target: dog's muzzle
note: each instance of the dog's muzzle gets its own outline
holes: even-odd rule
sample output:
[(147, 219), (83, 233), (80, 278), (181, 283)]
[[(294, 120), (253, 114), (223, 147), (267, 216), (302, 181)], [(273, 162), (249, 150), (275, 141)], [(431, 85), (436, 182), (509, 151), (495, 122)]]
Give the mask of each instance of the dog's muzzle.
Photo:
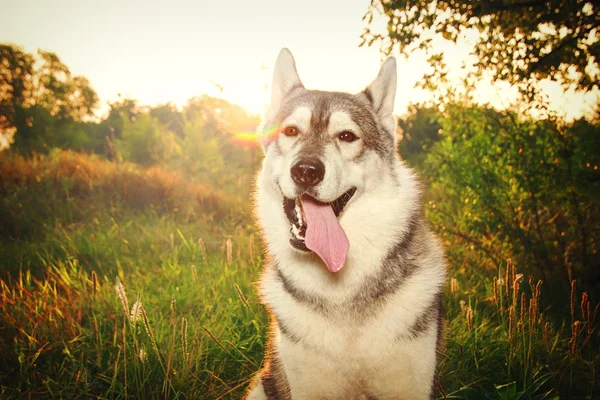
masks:
[[(293, 247), (299, 250), (308, 252), (312, 251), (306, 247), (305, 238), (307, 228), (307, 224), (300, 196), (294, 199), (284, 197), (283, 204), (284, 211), (291, 225), (290, 230), (291, 234), (290, 243)], [(356, 188), (351, 188), (331, 203), (328, 203), (332, 208), (334, 214), (337, 218), (342, 213), (345, 207), (356, 192)]]

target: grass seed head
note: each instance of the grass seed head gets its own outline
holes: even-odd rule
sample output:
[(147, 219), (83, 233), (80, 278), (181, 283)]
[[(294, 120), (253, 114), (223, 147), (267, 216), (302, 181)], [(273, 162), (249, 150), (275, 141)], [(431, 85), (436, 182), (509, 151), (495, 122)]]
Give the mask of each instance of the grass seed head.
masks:
[(192, 277), (195, 284), (198, 284), (198, 280), (196, 267), (193, 263), (191, 266)]
[(588, 294), (587, 292), (583, 292), (582, 294), (581, 307), (582, 319), (587, 321), (589, 313), (588, 312), (588, 302), (589, 302), (588, 298)]
[(520, 284), (523, 278), (523, 274), (517, 274), (513, 281), (513, 304), (516, 309), (518, 299), (518, 295), (520, 287)]
[(128, 302), (126, 294), (125, 289), (119, 278), (117, 277), (115, 289), (117, 295), (121, 302), (123, 307), (123, 311), (125, 316), (129, 316), (129, 309)]
[(505, 294), (507, 298), (509, 298), (510, 292), (511, 272), (511, 267), (512, 263), (510, 259), (508, 259), (505, 271), (505, 278), (504, 280), (506, 283), (505, 289), (506, 293)]
[(144, 346), (142, 345), (139, 350), (138, 355), (140, 361), (145, 362), (147, 359), (147, 353)]
[(176, 300), (172, 298), (170, 306), (173, 318), (175, 318), (177, 313)]
[(533, 294), (535, 290), (535, 284), (534, 279), (532, 275), (529, 275), (528, 282), (528, 283), (530, 287), (531, 293)]
[(207, 257), (207, 253), (205, 245), (202, 239), (200, 237), (198, 240), (198, 244), (200, 248), (203, 259), (203, 261), (207, 262), (206, 261)]
[(250, 306), (247, 300), (243, 294), (238, 284), (236, 283), (234, 283), (234, 287), (238, 295), (238, 296), (246, 308), (250, 309)]
[(95, 271), (92, 271), (91, 275), (92, 285), (92, 293), (94, 297), (97, 293), (97, 288), (98, 284), (97, 279), (97, 275)]
[(538, 308), (541, 301), (541, 289), (543, 282), (542, 280), (538, 280), (538, 281), (535, 288), (535, 301), (537, 307), (538, 305)]
[(226, 250), (227, 264), (230, 265), (231, 265), (232, 261), (232, 244), (231, 235), (229, 235), (226, 241)]
[(572, 334), (570, 350), (571, 355), (574, 356), (576, 352), (577, 347), (577, 343), (579, 331), (580, 321), (574, 321), (572, 325)]
[(457, 292), (457, 288), (458, 284), (457, 279), (453, 277), (450, 281), (450, 290), (453, 296), (456, 296)]
[(466, 311), (466, 318), (468, 330), (471, 332), (473, 331), (473, 311), (471, 307), (472, 306), (467, 306)]
[(142, 305), (139, 294), (136, 301), (133, 305), (131, 309), (130, 316), (130, 321), (133, 325), (134, 324), (140, 319), (141, 315), (141, 311)]
[(187, 364), (189, 360), (188, 338), (188, 323), (187, 319), (182, 317), (181, 325), (182, 351), (184, 360)]

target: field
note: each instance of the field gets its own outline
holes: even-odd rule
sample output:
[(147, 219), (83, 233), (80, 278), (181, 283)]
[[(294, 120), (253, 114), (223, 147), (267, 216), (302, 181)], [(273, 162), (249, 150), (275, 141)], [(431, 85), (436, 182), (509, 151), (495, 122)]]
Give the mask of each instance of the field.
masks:
[[(253, 374), (260, 368), (269, 319), (257, 296), (255, 285), (263, 262), (261, 238), (251, 216), (250, 194), (247, 188), (236, 192), (214, 189), (214, 184), (193, 180), (180, 171), (105, 161), (97, 157), (65, 151), (45, 156), (0, 158), (0, 398), (62, 398), (217, 399), (240, 398)], [(496, 270), (451, 264), (443, 299), (446, 324), (437, 398), (468, 399), (598, 399), (600, 358), (598, 335), (598, 308), (573, 280), (570, 296), (545, 291), (548, 283), (520, 273), (520, 268), (507, 257)], [(255, 171), (246, 171), (248, 182)]]

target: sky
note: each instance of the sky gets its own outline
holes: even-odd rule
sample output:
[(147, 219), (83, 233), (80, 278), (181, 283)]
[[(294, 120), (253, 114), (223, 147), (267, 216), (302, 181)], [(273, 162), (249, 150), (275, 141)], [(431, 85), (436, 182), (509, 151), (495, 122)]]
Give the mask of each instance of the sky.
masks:
[[(192, 97), (204, 94), (221, 97), (240, 105), (254, 113), (262, 113), (269, 100), (268, 88), (275, 60), (280, 49), (287, 46), (294, 54), (301, 79), (307, 88), (356, 92), (362, 90), (375, 77), (384, 58), (377, 47), (358, 47), (366, 23), (362, 20), (371, 0), (276, 0), (183, 1), (125, 0), (90, 1), (86, 0), (0, 0), (3, 17), (0, 26), (0, 42), (17, 44), (30, 53), (40, 49), (55, 52), (73, 74), (87, 77), (101, 100), (100, 115), (108, 110), (107, 104), (122, 96), (138, 99), (140, 104), (153, 105), (169, 102), (182, 106)], [(424, 54), (417, 54), (408, 59), (398, 56), (398, 86), (395, 112), (402, 115), (410, 104), (430, 98), (427, 92), (413, 88), (427, 68)], [(564, 94), (557, 86), (548, 85), (554, 108), (568, 117), (575, 118), (591, 110), (594, 97)], [(516, 93), (510, 89), (482, 84), (477, 98), (505, 108)], [(468, 47), (460, 45), (446, 48), (452, 66), (458, 67), (468, 55)], [(375, 21), (376, 26), (384, 26), (383, 19)]]

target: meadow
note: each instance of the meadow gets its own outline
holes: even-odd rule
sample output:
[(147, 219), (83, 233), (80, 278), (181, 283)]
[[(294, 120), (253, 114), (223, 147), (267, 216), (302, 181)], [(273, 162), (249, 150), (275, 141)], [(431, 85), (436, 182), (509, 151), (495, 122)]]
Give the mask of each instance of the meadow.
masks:
[[(250, 186), (241, 184), (233, 191), (171, 168), (112, 161), (97, 156), (69, 151), (54, 151), (47, 155), (24, 157), (15, 154), (0, 158), (0, 272), (0, 398), (48, 398), (238, 399), (261, 364), (269, 318), (259, 302), (255, 285), (263, 263), (263, 245), (251, 215)], [(449, 281), (444, 289), (445, 345), (442, 352), (436, 397), (454, 399), (597, 399), (600, 355), (598, 348), (598, 307), (576, 281), (566, 283), (571, 292), (550, 291), (548, 283), (525, 272), (508, 255), (494, 268), (458, 263), (450, 256)], [(244, 170), (249, 183), (255, 171)]]
[[(239, 399), (262, 364), (269, 318), (256, 292), (265, 257), (261, 235), (252, 215), (252, 185), (262, 159), (256, 135), (260, 117), (211, 93), (261, 108), (258, 89), (263, 83), (265, 69), (281, 44), (296, 48), (302, 56), (300, 76), (309, 84), (312, 70), (322, 79), (325, 65), (340, 78), (369, 82), (360, 71), (377, 56), (357, 56), (354, 39), (347, 57), (341, 39), (359, 38), (363, 47), (380, 46), (381, 54), (397, 56), (399, 74), (397, 100), (417, 102), (398, 108), (397, 151), (405, 163), (416, 170), (422, 183), (425, 217), (445, 249), (449, 276), (443, 291), (444, 337), (435, 387), (437, 399), (495, 400), (600, 399), (600, 127), (598, 6), (592, 1), (454, 1), (371, 0), (353, 33), (343, 31), (353, 2), (293, 4), (295, 20), (290, 20), (289, 6), (213, 2), (210, 14), (202, 1), (155, 9), (160, 21), (150, 18), (151, 4), (93, 10), (81, 2), (53, 2), (47, 7), (4, 7), (3, 32), (24, 45), (0, 42), (0, 399)], [(120, 82), (119, 90), (141, 99), (150, 94), (151, 107), (100, 85), (98, 94), (86, 76), (75, 76), (53, 51), (27, 49), (54, 45), (97, 85)], [(100, 95), (114, 100), (101, 112)], [(417, 92), (405, 90), (412, 78)], [(183, 92), (195, 96), (182, 103)]]

